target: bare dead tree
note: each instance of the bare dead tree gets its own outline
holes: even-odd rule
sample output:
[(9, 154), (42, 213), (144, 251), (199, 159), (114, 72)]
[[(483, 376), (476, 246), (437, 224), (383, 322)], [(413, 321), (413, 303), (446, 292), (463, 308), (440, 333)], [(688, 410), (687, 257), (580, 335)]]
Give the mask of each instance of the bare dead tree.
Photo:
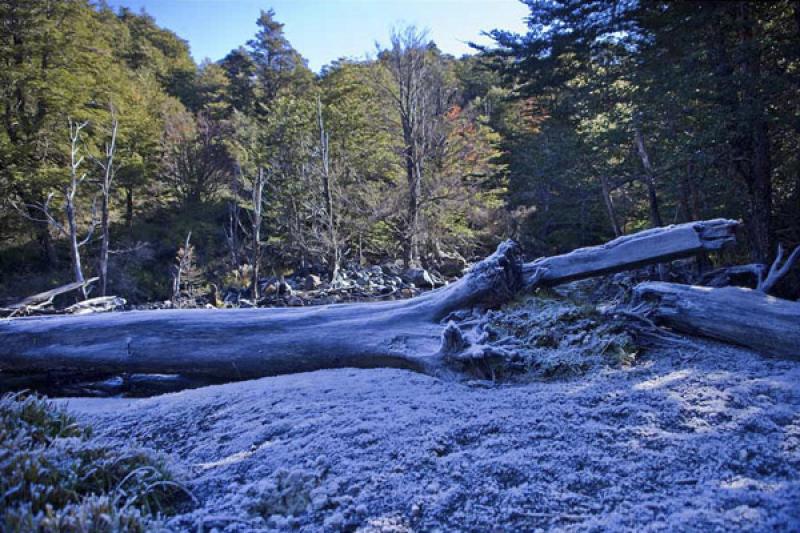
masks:
[(399, 115), (403, 141), (403, 156), (408, 186), (407, 212), (403, 237), (403, 259), (408, 266), (417, 260), (417, 237), (420, 215), (420, 201), (426, 160), (430, 146), (430, 134), (435, 118), (429, 92), (431, 87), (429, 44), (426, 33), (418, 31), (414, 26), (409, 26), (401, 31), (393, 31), (391, 38), (391, 48), (385, 52), (383, 64), (388, 71), (392, 83), (384, 83), (380, 86), (393, 103)]
[(118, 121), (114, 107), (110, 105), (111, 119), (111, 136), (110, 141), (106, 143), (104, 159), (96, 161), (102, 170), (102, 178), (100, 183), (101, 201), (101, 247), (98, 261), (100, 284), (100, 296), (106, 296), (108, 280), (108, 263), (110, 239), (110, 208), (111, 192), (116, 170), (114, 163), (118, 125)]
[(636, 118), (633, 125), (634, 131), (634, 138), (638, 154), (639, 154), (645, 173), (644, 180), (648, 193), (648, 198), (650, 218), (652, 227), (659, 227), (663, 225), (659, 207), (656, 185), (656, 177), (650, 157), (645, 145), (641, 128), (638, 117)]
[[(46, 223), (55, 228), (58, 233), (66, 237), (69, 241), (71, 262), (75, 282), (81, 284), (80, 292), (83, 299), (87, 297), (87, 284), (83, 272), (80, 249), (91, 240), (97, 223), (96, 216), (96, 197), (92, 203), (90, 221), (86, 234), (81, 240), (80, 235), (76, 202), (81, 184), (86, 180), (88, 173), (80, 171), (85, 158), (80, 155), (81, 147), (81, 132), (87, 126), (89, 122), (74, 122), (70, 117), (68, 121), (70, 145), (70, 157), (69, 178), (62, 191), (65, 224), (53, 214), (52, 200), (57, 196), (57, 192), (50, 192), (43, 202), (30, 203), (22, 205), (11, 203), (23, 217), (36, 222)], [(36, 212), (40, 215), (30, 215)]]
[[(141, 312), (0, 321), (0, 371), (22, 373), (59, 369), (85, 373), (118, 372), (172, 373), (228, 379), (244, 379), (329, 368), (356, 367), (399, 367), (445, 377), (467, 375), (492, 376), (494, 366), (513, 362), (513, 352), (492, 340), (483, 327), (488, 316), (482, 311), (499, 307), (524, 291), (694, 255), (703, 250), (718, 250), (734, 241), (737, 222), (719, 219), (654, 229), (616, 239), (604, 244), (522, 264), (520, 246), (510, 241), (502, 243), (494, 254), (475, 266), (460, 280), (412, 299), (304, 308), (267, 308), (231, 310), (223, 313), (213, 310)], [(784, 329), (792, 328), (794, 346), (798, 345), (797, 311), (785, 314)], [(700, 305), (692, 312), (720, 324), (715, 312), (709, 313)], [(789, 302), (796, 309), (800, 304)]]
[(775, 286), (790, 270), (800, 257), (800, 246), (797, 246), (783, 263), (784, 250), (782, 244), (779, 244), (775, 261), (772, 264), (765, 279), (763, 270), (758, 270), (758, 283), (755, 289), (766, 294), (770, 292)]
[(255, 302), (260, 298), (260, 292), (259, 279), (261, 267), (263, 251), (261, 237), (261, 232), (263, 220), (264, 194), (264, 188), (266, 184), (266, 179), (264, 168), (260, 166), (254, 180), (251, 195), (252, 206), (249, 214), (250, 222), (251, 254), (252, 277), (251, 286), (252, 296)]
[(761, 291), (738, 287), (711, 288), (662, 282), (648, 282), (637, 285), (634, 291), (638, 297), (654, 305), (649, 316), (659, 323), (681, 332), (713, 338), (721, 341), (751, 348), (763, 354), (793, 359), (800, 359), (800, 326), (800, 303), (768, 296)]
[(317, 96), (317, 109), (320, 138), (320, 157), (321, 169), (320, 173), (325, 206), (325, 221), (327, 230), (329, 263), (331, 282), (337, 278), (340, 266), (341, 254), (339, 243), (333, 196), (333, 185), (330, 166), (329, 134), (325, 127), (321, 99)]
[[(78, 228), (75, 202), (80, 184), (86, 179), (88, 173), (78, 173), (84, 159), (80, 154), (80, 140), (81, 130), (88, 125), (88, 122), (76, 123), (69, 119), (70, 141), (70, 180), (64, 191), (65, 209), (68, 227), (68, 234), (75, 281), (85, 283), (81, 262), (80, 248), (90, 240), (96, 226), (95, 210), (96, 202), (92, 203), (92, 217), (89, 230), (83, 240), (78, 240)], [(81, 292), (83, 299), (87, 297), (86, 285), (82, 286)]]
[(186, 294), (190, 300), (194, 300), (194, 295), (193, 288), (199, 277), (199, 273), (195, 263), (195, 251), (190, 242), (192, 232), (189, 231), (185, 240), (183, 247), (179, 249), (176, 255), (176, 263), (174, 267), (173, 282), (173, 300), (176, 304), (180, 302), (181, 289), (185, 288)]

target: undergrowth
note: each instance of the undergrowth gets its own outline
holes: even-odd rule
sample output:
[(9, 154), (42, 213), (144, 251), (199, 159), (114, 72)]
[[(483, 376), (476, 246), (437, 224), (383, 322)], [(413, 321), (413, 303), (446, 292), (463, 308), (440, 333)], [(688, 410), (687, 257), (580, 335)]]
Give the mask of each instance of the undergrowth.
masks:
[(632, 364), (637, 357), (638, 347), (633, 336), (622, 323), (603, 315), (592, 305), (573, 302), (544, 291), (534, 295), (515, 300), (499, 311), (491, 313), (488, 328), (490, 334), (494, 339), (513, 338), (513, 350), (520, 356), (526, 374), (547, 378), (562, 377), (581, 374), (599, 364), (622, 365)]
[(0, 530), (7, 532), (81, 533), (86, 532), (141, 532), (163, 529), (161, 519), (187, 505), (192, 496), (174, 477), (165, 458), (143, 449), (105, 444), (92, 437), (91, 429), (80, 425), (62, 408), (35, 394), (18, 393), (4, 395), (0, 400)]

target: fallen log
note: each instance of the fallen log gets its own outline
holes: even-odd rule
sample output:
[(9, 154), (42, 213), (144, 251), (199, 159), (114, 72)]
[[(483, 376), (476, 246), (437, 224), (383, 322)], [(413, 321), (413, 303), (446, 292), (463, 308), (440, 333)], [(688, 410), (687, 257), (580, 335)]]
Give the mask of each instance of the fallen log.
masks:
[[(519, 246), (510, 240), (501, 244), (493, 255), (473, 266), (463, 278), (449, 285), (408, 300), (293, 308), (239, 309), (222, 311), (213, 309), (140, 311), (82, 316), (13, 319), (0, 323), (0, 371), (26, 372), (75, 370), (85, 372), (181, 374), (234, 380), (341, 367), (399, 367), (435, 375), (450, 374), (454, 369), (479, 368), (503, 352), (480, 344), (481, 327), (472, 310), (498, 307), (512, 299), (520, 290), (536, 286), (536, 277), (548, 281), (576, 279), (696, 253), (697, 249), (715, 249), (733, 239), (734, 221), (714, 221), (662, 228), (653, 242), (654, 232), (643, 232), (644, 241), (633, 236), (536, 263), (534, 268), (522, 264)], [(646, 252), (638, 250), (634, 242), (646, 242)]]
[(74, 282), (27, 297), (20, 301), (12, 304), (2, 310), (6, 312), (10, 312), (13, 315), (25, 313), (30, 310), (35, 311), (50, 305), (57, 296), (71, 292), (87, 286), (99, 279), (97, 276), (81, 282)]
[(122, 309), (127, 303), (125, 299), (117, 296), (103, 296), (85, 300), (64, 308), (64, 312), (68, 314), (87, 314), (103, 312), (109, 312)]
[(579, 279), (622, 271), (650, 264), (669, 261), (693, 255), (699, 252), (718, 250), (734, 241), (737, 222), (725, 219), (715, 219), (657, 228), (617, 238), (603, 245), (578, 249), (568, 254), (538, 259), (523, 266), (523, 277), (525, 286), (544, 285), (555, 285)]
[(714, 288), (658, 282), (647, 282), (638, 285), (634, 290), (638, 297), (655, 304), (651, 316), (656, 322), (685, 333), (708, 337), (728, 343), (747, 347), (766, 355), (800, 360), (800, 303), (769, 296), (757, 290), (737, 287)]
[(446, 369), (445, 356), (438, 357), (443, 319), (454, 310), (497, 306), (512, 298), (519, 288), (521, 264), (518, 245), (509, 241), (502, 244), (494, 254), (474, 267), (467, 276), (444, 288), (408, 300), (355, 304), (329, 305), (303, 308), (201, 309), (143, 311), (79, 316), (22, 318), (3, 321), (0, 325), (0, 371), (28, 372), (73, 370), (83, 372), (183, 374), (212, 376), (232, 380), (341, 367), (399, 367), (437, 375)]

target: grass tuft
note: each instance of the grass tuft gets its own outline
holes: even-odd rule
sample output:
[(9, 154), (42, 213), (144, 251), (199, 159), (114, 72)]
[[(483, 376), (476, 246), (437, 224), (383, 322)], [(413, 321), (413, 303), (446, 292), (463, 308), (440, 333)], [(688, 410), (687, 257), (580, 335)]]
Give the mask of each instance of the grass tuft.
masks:
[(0, 397), (0, 531), (16, 531), (67, 532), (71, 533), (128, 531), (133, 532), (158, 529), (160, 519), (187, 505), (191, 496), (172, 474), (166, 458), (144, 449), (105, 444), (92, 437), (91, 429), (80, 425), (65, 409), (36, 394), (16, 393)]

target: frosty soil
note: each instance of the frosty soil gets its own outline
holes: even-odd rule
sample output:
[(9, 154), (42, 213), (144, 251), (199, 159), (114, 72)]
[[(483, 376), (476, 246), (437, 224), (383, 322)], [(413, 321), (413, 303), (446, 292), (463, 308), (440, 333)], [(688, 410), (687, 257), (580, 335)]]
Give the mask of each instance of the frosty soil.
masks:
[(798, 530), (800, 517), (800, 363), (762, 358), (751, 352), (700, 340), (652, 350), (633, 367), (596, 365), (579, 378), (490, 387), (486, 382), (454, 383), (401, 370), (329, 370), (216, 386), (146, 399), (69, 399), (70, 409), (103, 436), (121, 443), (140, 443), (170, 453), (189, 473), (190, 487), (203, 504), (192, 512), (172, 518), (168, 526), (178, 529), (198, 527), (235, 531), (302, 529), (306, 531), (527, 530), (555, 528), (570, 530), (642, 529), (759, 530)]

